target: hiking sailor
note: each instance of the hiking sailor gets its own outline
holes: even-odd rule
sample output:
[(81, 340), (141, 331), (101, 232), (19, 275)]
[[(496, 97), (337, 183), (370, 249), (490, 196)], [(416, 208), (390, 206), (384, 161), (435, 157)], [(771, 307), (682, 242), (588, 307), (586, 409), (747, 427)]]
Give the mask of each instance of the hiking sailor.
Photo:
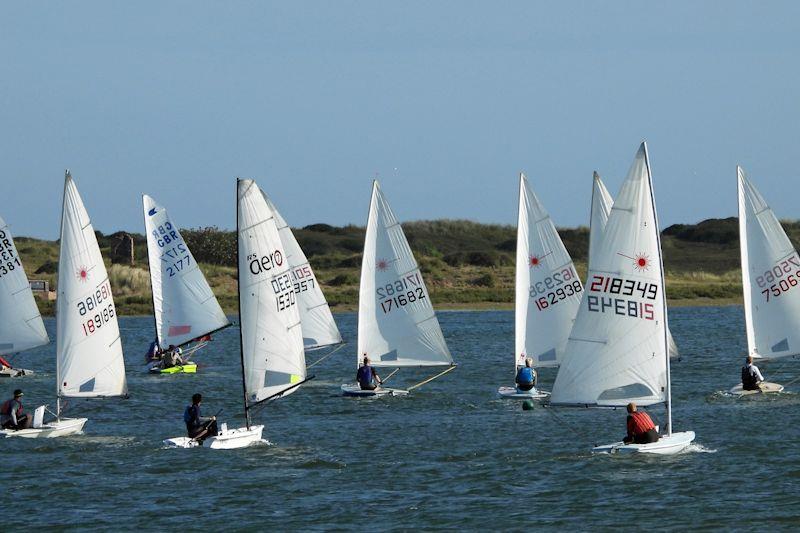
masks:
[(637, 411), (637, 405), (632, 402), (627, 405), (627, 410), (628, 414), (626, 422), (627, 430), (627, 434), (622, 441), (627, 444), (633, 443), (636, 444), (643, 444), (656, 442), (660, 439), (654, 423), (647, 413), (641, 411)]
[(383, 382), (375, 371), (370, 365), (370, 361), (368, 357), (364, 355), (363, 363), (359, 368), (357, 372), (356, 378), (361, 390), (374, 390), (378, 388), (378, 384), (382, 384)]
[(3, 429), (8, 429), (17, 430), (30, 428), (32, 424), (32, 418), (23, 413), (23, 408), (21, 400), (23, 393), (19, 388), (14, 391), (14, 397), (4, 402), (0, 408), (0, 423)]
[(535, 371), (532, 367), (532, 358), (526, 358), (524, 367), (520, 367), (515, 378), (515, 381), (518, 391), (529, 391), (534, 388), (536, 380), (536, 375)]
[(748, 355), (746, 359), (746, 363), (741, 370), (741, 378), (743, 390), (760, 390), (759, 384), (765, 380), (757, 366), (753, 364), (753, 356)]
[(202, 417), (200, 407), (202, 400), (202, 395), (196, 392), (192, 397), (192, 405), (186, 407), (184, 414), (184, 419), (187, 428), (188, 436), (201, 442), (206, 438), (212, 436), (216, 436), (218, 433), (216, 421), (216, 416), (208, 417)]

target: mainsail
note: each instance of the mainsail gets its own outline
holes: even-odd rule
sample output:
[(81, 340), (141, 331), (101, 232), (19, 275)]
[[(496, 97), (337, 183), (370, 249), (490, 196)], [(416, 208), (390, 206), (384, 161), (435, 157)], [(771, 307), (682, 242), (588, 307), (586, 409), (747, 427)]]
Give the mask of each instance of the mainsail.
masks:
[(632, 401), (644, 405), (667, 401), (668, 394), (668, 365), (666, 335), (667, 320), (660, 241), (646, 147), (644, 142), (638, 151), (621, 190), (614, 203), (602, 236), (595, 247), (586, 287), (554, 386), (551, 398), (553, 404), (575, 405), (622, 406)]
[(57, 373), (59, 397), (89, 397), (126, 395), (127, 391), (123, 353), (115, 308), (109, 279), (90, 219), (70, 174), (66, 172), (61, 229), (56, 312), (57, 324)]
[(748, 350), (749, 356), (773, 359), (800, 354), (800, 289), (796, 288), (800, 283), (800, 258), (774, 213), (761, 195), (750, 182), (742, 168), (737, 166), (741, 263)]
[(297, 304), (301, 321), (304, 345), (306, 350), (311, 350), (342, 343), (342, 338), (320, 286), (309, 262), (287, 223), (266, 194), (262, 191), (265, 200), (275, 217), (281, 241), (287, 255), (286, 259), (291, 269), (291, 277), (297, 299)]
[(47, 344), (49, 340), (40, 313), (36, 304), (8, 225), (0, 216), (0, 317), (0, 354), (9, 354), (23, 351)]
[(535, 366), (546, 367), (557, 366), (560, 361), (581, 300), (583, 288), (572, 261), (549, 215), (529, 186), (525, 174), (520, 174), (518, 225), (517, 233), (515, 331), (516, 366), (524, 366), (526, 357), (532, 358)]
[(420, 271), (401, 226), (385, 199), (376, 180), (373, 186), (367, 225), (362, 265), (359, 300), (357, 362), (368, 355), (374, 367), (442, 366), (454, 364), (447, 346)]
[[(590, 219), (590, 230), (588, 264), (588, 269), (591, 270), (593, 262), (593, 250), (599, 250), (599, 243), (607, 222), (613, 203), (612, 198), (597, 172), (593, 172), (593, 186), (592, 201)], [(667, 331), (668, 339), (669, 353), (671, 358), (676, 358), (680, 357), (679, 350), (669, 328)]]
[(148, 195), (143, 195), (143, 205), (156, 329), (159, 346), (164, 349), (171, 345), (179, 346), (192, 340), (230, 325), (202, 272), (177, 227), (172, 221), (166, 209)]
[(296, 297), (291, 276), (291, 267), (280, 238), (275, 216), (255, 182), (249, 179), (237, 181), (238, 274), (242, 363), (244, 374), (244, 384), (247, 402), (258, 402), (283, 391), (288, 395), (297, 389), (291, 387), (303, 381), (307, 375), (301, 326)]

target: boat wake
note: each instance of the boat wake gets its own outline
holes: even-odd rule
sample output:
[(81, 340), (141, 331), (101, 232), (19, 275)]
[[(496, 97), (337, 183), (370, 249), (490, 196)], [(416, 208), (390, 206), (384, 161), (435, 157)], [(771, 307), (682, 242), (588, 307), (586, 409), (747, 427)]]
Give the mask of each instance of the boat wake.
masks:
[(696, 453), (717, 453), (718, 450), (705, 447), (701, 444), (697, 443), (692, 443), (683, 450), (682, 449), (681, 454)]

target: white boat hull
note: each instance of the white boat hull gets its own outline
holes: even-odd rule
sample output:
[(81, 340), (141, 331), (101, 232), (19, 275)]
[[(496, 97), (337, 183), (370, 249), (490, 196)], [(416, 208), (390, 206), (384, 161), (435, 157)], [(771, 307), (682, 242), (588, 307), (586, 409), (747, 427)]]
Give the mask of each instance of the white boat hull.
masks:
[(16, 368), (12, 368), (4, 367), (0, 372), (0, 377), (22, 377), (20, 376), (30, 375), (34, 374), (34, 371), (26, 369)]
[(677, 432), (667, 436), (661, 436), (658, 442), (643, 444), (627, 444), (620, 442), (594, 447), (592, 453), (643, 453), (661, 455), (673, 455), (679, 453), (691, 444), (695, 437), (694, 431), (687, 431), (685, 432)]
[(763, 394), (778, 393), (784, 391), (784, 386), (776, 383), (768, 382), (761, 382), (759, 385), (759, 390), (744, 390), (741, 383), (728, 390), (730, 394), (741, 397), (746, 396)]
[(10, 437), (33, 438), (53, 438), (76, 434), (82, 431), (83, 427), (88, 420), (87, 418), (63, 418), (42, 425), (40, 428), (31, 428), (19, 430), (0, 430), (0, 436)]
[(401, 396), (409, 394), (407, 390), (395, 389), (380, 387), (373, 390), (362, 390), (359, 385), (343, 384), (341, 387), (342, 394), (345, 396), (356, 397), (366, 397), (389, 396)]
[(528, 391), (521, 391), (514, 387), (500, 387), (498, 390), (498, 394), (501, 398), (510, 399), (524, 399), (541, 400), (549, 397), (551, 393), (535, 388)]
[[(218, 435), (207, 438), (202, 443), (202, 447), (214, 449), (234, 449), (243, 448), (261, 442), (264, 425), (251, 426), (249, 430), (245, 427), (233, 429), (229, 429), (223, 424)], [(193, 448), (200, 447), (201, 443), (194, 439), (187, 437), (177, 437), (164, 440), (164, 444), (171, 447), (182, 448)]]

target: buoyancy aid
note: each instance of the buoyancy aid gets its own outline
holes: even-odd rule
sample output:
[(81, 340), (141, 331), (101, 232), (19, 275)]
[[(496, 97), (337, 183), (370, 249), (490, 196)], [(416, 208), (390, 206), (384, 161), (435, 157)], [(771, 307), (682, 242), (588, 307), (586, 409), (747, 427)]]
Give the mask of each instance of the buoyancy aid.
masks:
[(516, 378), (516, 382), (520, 384), (531, 384), (535, 382), (534, 376), (533, 369), (529, 367), (523, 367), (519, 369)]
[(758, 389), (758, 378), (755, 370), (752, 365), (747, 365), (742, 367), (741, 374), (741, 379), (744, 390), (753, 390)]
[(0, 414), (4, 416), (11, 416), (12, 410), (15, 403), (18, 404), (17, 412), (18, 416), (22, 411), (22, 405), (20, 401), (15, 399), (10, 399), (5, 401), (0, 408)]
[(633, 436), (645, 433), (655, 428), (655, 425), (647, 413), (640, 411), (636, 411), (629, 414), (627, 425), (629, 434)]

